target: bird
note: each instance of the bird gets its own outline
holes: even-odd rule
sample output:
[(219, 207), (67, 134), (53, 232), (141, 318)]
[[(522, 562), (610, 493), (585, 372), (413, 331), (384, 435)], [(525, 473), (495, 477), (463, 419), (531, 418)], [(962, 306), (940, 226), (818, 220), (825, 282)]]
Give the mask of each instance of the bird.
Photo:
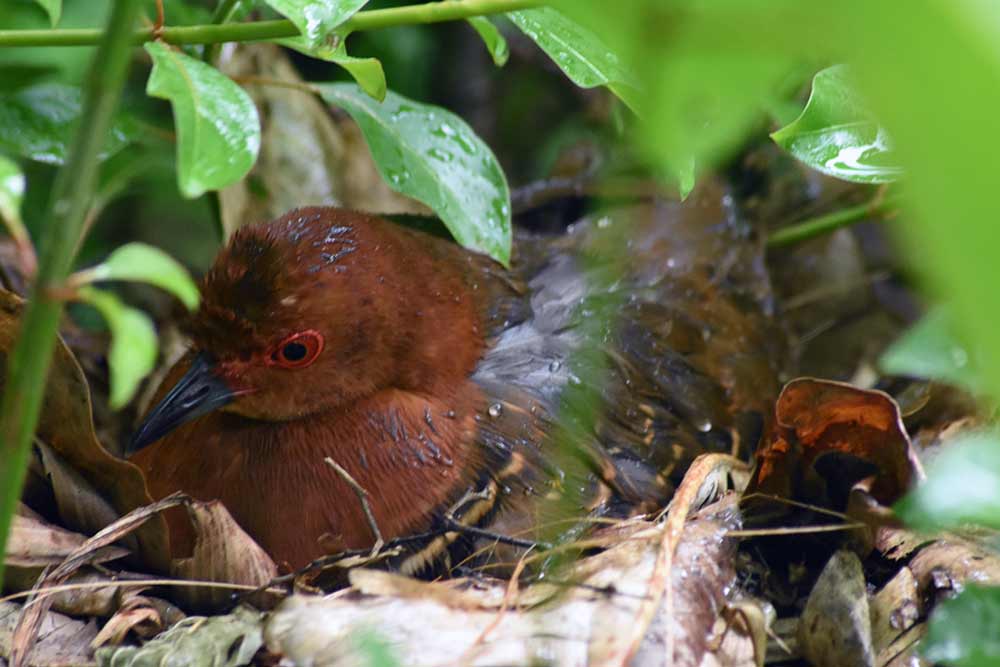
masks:
[[(201, 280), (202, 303), (185, 325), (191, 348), (169, 372), (127, 447), (129, 459), (142, 470), (153, 499), (181, 491), (201, 500), (221, 500), (238, 524), (285, 570), (293, 571), (324, 555), (415, 536), (392, 560), (392, 566), (408, 574), (435, 572), (463, 562), (478, 544), (527, 535), (542, 522), (541, 503), (570, 494), (580, 516), (623, 516), (664, 506), (688, 463), (704, 451), (746, 452), (760, 431), (769, 400), (775, 395), (783, 351), (758, 243), (725, 196), (683, 203), (659, 200), (585, 217), (558, 235), (517, 231), (510, 268), (439, 235), (368, 213), (330, 207), (300, 207), (272, 221), (245, 225), (234, 233)], [(172, 554), (190, 551), (193, 536), (182, 516), (168, 516)]]

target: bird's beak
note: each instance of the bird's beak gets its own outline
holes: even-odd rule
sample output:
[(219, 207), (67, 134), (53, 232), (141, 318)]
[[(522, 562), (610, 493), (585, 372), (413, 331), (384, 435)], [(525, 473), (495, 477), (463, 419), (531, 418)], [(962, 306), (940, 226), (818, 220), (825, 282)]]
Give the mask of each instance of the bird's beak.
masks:
[(208, 413), (227, 404), (234, 399), (235, 393), (223, 380), (214, 373), (212, 361), (205, 353), (199, 353), (194, 359), (188, 371), (160, 402), (147, 415), (134, 434), (125, 452), (130, 455), (159, 439), (182, 424)]

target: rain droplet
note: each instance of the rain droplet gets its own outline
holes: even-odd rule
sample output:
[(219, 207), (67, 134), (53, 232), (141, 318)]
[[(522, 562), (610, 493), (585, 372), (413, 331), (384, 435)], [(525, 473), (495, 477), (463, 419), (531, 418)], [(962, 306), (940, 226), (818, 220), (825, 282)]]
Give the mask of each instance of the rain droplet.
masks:
[(561, 367), (561, 361), (555, 360), (550, 363), (548, 367), (549, 371), (554, 373), (559, 371)]
[(713, 425), (711, 421), (707, 418), (695, 422), (695, 427), (700, 431), (704, 433), (708, 433), (713, 429)]
[(500, 417), (502, 414), (503, 408), (500, 403), (495, 403), (489, 406), (488, 411), (490, 417), (495, 419)]

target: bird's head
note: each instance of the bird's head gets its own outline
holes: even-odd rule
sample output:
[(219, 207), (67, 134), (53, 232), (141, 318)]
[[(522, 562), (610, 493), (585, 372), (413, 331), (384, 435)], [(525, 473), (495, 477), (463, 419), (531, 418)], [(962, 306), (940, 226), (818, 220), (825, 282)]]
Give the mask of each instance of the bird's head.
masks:
[(202, 281), (202, 304), (188, 325), (192, 346), (186, 373), (149, 413), (131, 440), (129, 449), (134, 452), (188, 421), (217, 409), (264, 421), (286, 421), (344, 407), (386, 388), (432, 392), (441, 385), (468, 376), (482, 352), (475, 304), (460, 261), (450, 245), (368, 215), (331, 208), (297, 209), (272, 222), (240, 228), (223, 249)]

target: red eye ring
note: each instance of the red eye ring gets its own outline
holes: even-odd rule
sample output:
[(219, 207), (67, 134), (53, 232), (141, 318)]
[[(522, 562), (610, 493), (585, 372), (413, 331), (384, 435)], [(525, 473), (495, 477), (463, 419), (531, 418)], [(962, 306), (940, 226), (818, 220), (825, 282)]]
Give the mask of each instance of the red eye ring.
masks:
[(309, 366), (317, 359), (324, 347), (324, 339), (321, 333), (314, 330), (306, 330), (294, 334), (283, 339), (273, 347), (266, 360), (268, 364), (291, 369), (297, 369)]

